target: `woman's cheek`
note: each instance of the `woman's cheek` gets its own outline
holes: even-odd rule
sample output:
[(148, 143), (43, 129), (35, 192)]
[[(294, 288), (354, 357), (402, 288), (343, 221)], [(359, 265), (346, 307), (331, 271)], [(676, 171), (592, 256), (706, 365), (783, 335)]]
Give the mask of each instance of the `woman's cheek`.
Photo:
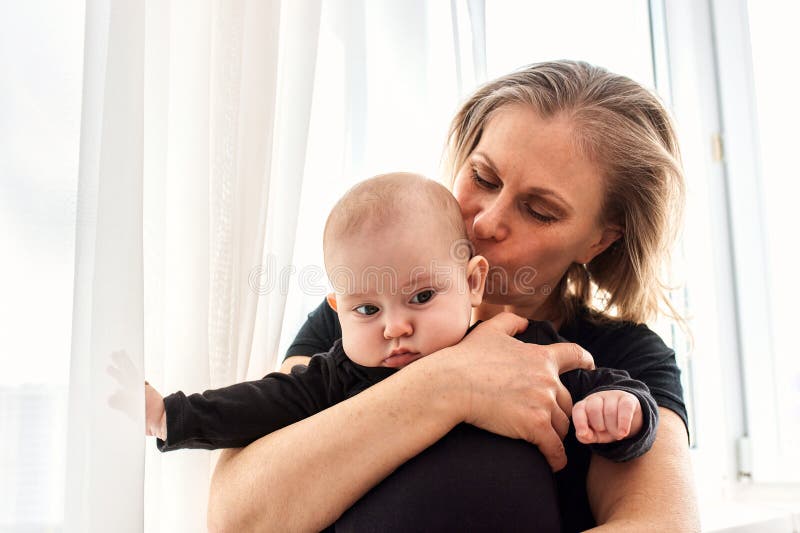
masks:
[(470, 192), (466, 186), (464, 185), (465, 181), (464, 179), (458, 179), (455, 184), (452, 192), (458, 203), (464, 220), (469, 230), (471, 228), (471, 224), (477, 211), (477, 200), (474, 194)]

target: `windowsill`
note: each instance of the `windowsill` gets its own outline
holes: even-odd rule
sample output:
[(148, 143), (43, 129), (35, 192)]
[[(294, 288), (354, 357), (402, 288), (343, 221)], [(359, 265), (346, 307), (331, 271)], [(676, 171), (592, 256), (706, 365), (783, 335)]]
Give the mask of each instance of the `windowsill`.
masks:
[(730, 488), (727, 494), (715, 500), (704, 499), (700, 502), (702, 527), (704, 532), (745, 533), (753, 532), (764, 533), (792, 533), (800, 530), (800, 485), (760, 484), (750, 484), (740, 483)]

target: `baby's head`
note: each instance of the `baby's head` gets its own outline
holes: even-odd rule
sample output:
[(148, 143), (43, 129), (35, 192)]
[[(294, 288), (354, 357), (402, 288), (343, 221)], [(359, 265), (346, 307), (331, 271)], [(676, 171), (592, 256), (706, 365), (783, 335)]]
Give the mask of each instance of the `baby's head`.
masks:
[(473, 256), (457, 201), (444, 186), (416, 174), (397, 173), (378, 176), (357, 184), (342, 197), (330, 213), (324, 231), (323, 246), (326, 271), (335, 292), (328, 296), (329, 303), (337, 311), (342, 329), (344, 350), (353, 361), (364, 366), (402, 367), (415, 360), (456, 343), (464, 336), (470, 324), (471, 308), (481, 303), (488, 264), (482, 256)]

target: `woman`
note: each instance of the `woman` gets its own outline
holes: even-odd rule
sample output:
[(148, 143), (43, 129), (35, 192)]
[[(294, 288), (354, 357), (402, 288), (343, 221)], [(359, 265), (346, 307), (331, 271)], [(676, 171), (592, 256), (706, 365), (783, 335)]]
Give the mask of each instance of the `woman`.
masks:
[[(453, 119), (449, 141), (450, 176), (473, 244), (495, 269), (488, 278), (485, 303), (474, 318), (486, 320), (459, 344), (420, 361), (365, 392), (322, 413), (263, 438), (244, 449), (222, 454), (211, 485), (209, 527), (222, 530), (323, 529), (394, 471), (464, 422), (505, 437), (524, 439), (536, 445), (555, 471), (566, 467), (557, 477), (564, 529), (583, 529), (596, 523), (608, 531), (693, 530), (699, 529), (690, 479), (684, 405), (674, 354), (647, 327), (634, 325), (653, 317), (662, 304), (668, 307), (657, 273), (670, 245), (684, 194), (676, 139), (668, 116), (658, 101), (635, 82), (586, 64), (567, 61), (534, 65), (494, 81), (479, 89)], [(615, 465), (574, 446), (574, 435), (566, 439), (571, 402), (557, 375), (574, 368), (591, 366), (591, 358), (578, 344), (591, 351), (597, 365), (621, 368), (648, 384), (659, 405), (661, 421), (655, 446), (643, 458)], [(523, 344), (510, 337), (527, 323), (520, 317), (553, 321), (562, 336), (576, 343), (550, 346)], [(294, 348), (322, 346), (335, 338), (335, 325), (321, 307), (302, 329)], [(304, 359), (287, 358), (286, 369)]]

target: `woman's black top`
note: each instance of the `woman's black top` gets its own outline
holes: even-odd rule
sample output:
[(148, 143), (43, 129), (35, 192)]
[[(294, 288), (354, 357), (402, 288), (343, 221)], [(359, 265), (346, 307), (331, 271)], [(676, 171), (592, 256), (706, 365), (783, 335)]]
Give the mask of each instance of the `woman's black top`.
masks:
[[(537, 522), (538, 515), (544, 518), (551, 514), (545, 511), (554, 504), (547, 499), (547, 483), (553, 484), (547, 465), (540, 453), (526, 442), (502, 437), (461, 424), (438, 443), (409, 461), (369, 492), (339, 519), (336, 530), (413, 530), (446, 531), (456, 527), (473, 530), (518, 531), (548, 530), (547, 524)], [(674, 353), (657, 335), (644, 325), (598, 320), (585, 308), (570, 322), (563, 325), (557, 333), (564, 338), (581, 346), (591, 353), (597, 366), (624, 370), (647, 385), (656, 403), (677, 413), (688, 427), (679, 370)], [(591, 455), (590, 448), (577, 442), (572, 427), (564, 442), (568, 460), (567, 466), (555, 475), (555, 480), (562, 531), (582, 531), (596, 525), (590, 509), (586, 489), (586, 481)], [(342, 336), (337, 314), (324, 301), (309, 316), (285, 355), (311, 355), (327, 351)], [(458, 515), (480, 503), (490, 511), (482, 522), (458, 525)]]

